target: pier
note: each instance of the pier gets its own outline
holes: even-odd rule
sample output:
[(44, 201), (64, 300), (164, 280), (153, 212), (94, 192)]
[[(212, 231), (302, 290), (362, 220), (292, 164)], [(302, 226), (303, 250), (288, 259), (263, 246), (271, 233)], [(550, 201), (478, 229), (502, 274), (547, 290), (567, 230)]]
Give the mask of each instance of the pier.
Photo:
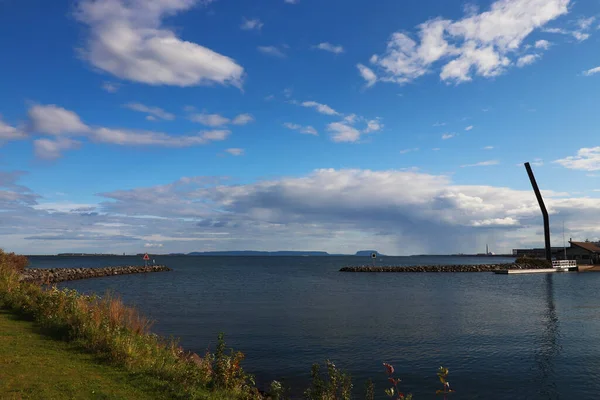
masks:
[(172, 270), (166, 266), (158, 265), (153, 265), (151, 266), (120, 266), (96, 268), (53, 268), (49, 269), (31, 268), (26, 268), (20, 277), (20, 281), (37, 283), (42, 284), (48, 284), (74, 280), (121, 275), (130, 274), (170, 271)]

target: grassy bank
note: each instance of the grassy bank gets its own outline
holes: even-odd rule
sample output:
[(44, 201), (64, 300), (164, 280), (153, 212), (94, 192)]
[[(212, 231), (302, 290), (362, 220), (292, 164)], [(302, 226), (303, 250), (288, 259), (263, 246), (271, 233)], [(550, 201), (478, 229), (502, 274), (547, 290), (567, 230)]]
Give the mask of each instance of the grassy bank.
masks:
[(148, 378), (132, 375), (123, 370), (98, 361), (92, 354), (82, 352), (72, 344), (52, 338), (45, 334), (31, 321), (24, 320), (5, 310), (0, 310), (0, 398), (7, 399), (150, 399), (157, 398), (156, 393), (160, 391), (160, 382), (156, 382)]

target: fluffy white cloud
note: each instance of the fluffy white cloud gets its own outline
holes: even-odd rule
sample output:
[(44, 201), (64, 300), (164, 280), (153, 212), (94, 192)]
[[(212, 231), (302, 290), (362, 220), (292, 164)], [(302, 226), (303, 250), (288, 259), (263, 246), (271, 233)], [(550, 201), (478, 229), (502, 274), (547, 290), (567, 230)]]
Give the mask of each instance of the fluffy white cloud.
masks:
[(214, 127), (218, 127), (230, 124), (237, 125), (245, 125), (249, 123), (255, 121), (252, 115), (247, 113), (238, 115), (231, 120), (218, 114), (196, 113), (198, 114), (192, 114), (188, 117), (191, 121), (200, 123), (207, 126)]
[(361, 76), (366, 82), (366, 86), (369, 87), (373, 86), (377, 81), (377, 77), (373, 70), (359, 63), (357, 67)]
[(314, 135), (318, 135), (317, 131), (314, 127), (310, 126), (302, 126), (298, 124), (291, 123), (287, 122), (289, 123), (284, 123), (283, 126), (291, 130), (295, 130), (301, 132), (299, 133)]
[(244, 154), (244, 149), (240, 148), (229, 148), (225, 150), (228, 153), (234, 156), (240, 156)]
[(93, 131), (91, 136), (94, 141), (118, 145), (145, 146), (186, 147), (197, 145), (203, 145), (213, 141), (223, 141), (231, 132), (227, 130), (218, 130), (204, 131), (192, 136), (187, 136), (169, 135), (161, 132), (137, 131), (122, 129), (98, 128)]
[(347, 124), (340, 122), (335, 122), (327, 125), (327, 130), (332, 133), (331, 139), (335, 142), (355, 142), (359, 140), (361, 136), (361, 132), (355, 128)]
[(498, 165), (499, 163), (499, 161), (495, 160), (487, 160), (489, 161), (478, 162), (473, 164), (469, 164), (461, 165), (461, 168), (470, 167), (489, 166)]
[(540, 55), (536, 54), (529, 54), (518, 58), (516, 65), (520, 68), (534, 63), (534, 62), (540, 58)]
[(199, 114), (194, 114), (190, 116), (190, 120), (200, 123), (207, 126), (216, 127), (228, 124), (230, 122), (229, 118), (224, 117), (218, 114), (209, 114), (201, 113)]
[[(54, 159), (59, 158), (64, 150), (74, 149), (80, 147), (80, 142), (59, 135), (81, 136), (97, 142), (119, 145), (146, 146), (185, 147), (208, 144), (213, 141), (225, 140), (231, 132), (225, 129), (201, 131), (195, 135), (175, 135), (159, 132), (109, 128), (100, 126), (96, 127), (90, 127), (84, 124), (76, 113), (54, 105), (46, 106), (35, 105), (29, 110), (30, 124), (34, 132), (51, 134), (59, 136), (56, 140), (40, 139), (34, 142), (35, 153), (38, 157), (46, 159)], [(164, 118), (169, 118), (169, 114), (160, 109), (147, 107), (139, 104), (129, 104), (130, 108), (145, 112), (151, 112)], [(247, 116), (242, 115), (240, 122), (247, 120)]]
[(445, 140), (450, 139), (456, 136), (455, 135), (455, 134), (446, 133), (442, 135), (442, 139)]
[(535, 48), (539, 49), (548, 50), (551, 45), (551, 43), (549, 41), (545, 40), (539, 40), (535, 42)]
[(544, 32), (551, 33), (567, 35), (574, 37), (577, 41), (581, 42), (587, 40), (591, 36), (589, 32), (591, 31), (592, 25), (597, 18), (593, 16), (588, 18), (581, 18), (575, 21), (571, 21), (571, 24), (576, 26), (572, 29), (558, 28), (550, 28), (544, 29)]
[(366, 129), (363, 130), (364, 133), (369, 133), (378, 131), (382, 129), (383, 129), (383, 124), (377, 119), (373, 120), (371, 120), (367, 121), (367, 125)]
[(583, 72), (584, 75), (589, 76), (599, 73), (600, 73), (600, 66), (598, 67), (596, 67)]
[(240, 27), (243, 30), (259, 30), (262, 28), (264, 24), (258, 19), (248, 19), (244, 17), (242, 23)]
[(155, 85), (189, 86), (216, 83), (241, 87), (244, 73), (243, 68), (230, 58), (195, 43), (180, 39), (174, 32), (162, 26), (162, 20), (166, 17), (188, 10), (198, 4), (208, 3), (206, 1), (192, 0), (83, 0), (78, 3), (76, 18), (88, 26), (89, 35), (85, 47), (81, 52), (82, 57), (95, 67), (123, 79)]
[(37, 158), (48, 160), (54, 160), (61, 157), (63, 152), (66, 150), (76, 149), (80, 147), (81, 143), (78, 141), (70, 139), (66, 137), (59, 137), (53, 140), (47, 139), (40, 139), (34, 140), (34, 151)]
[(473, 129), (475, 127), (472, 125), (468, 126), (465, 128), (465, 131), (469, 131)]
[(269, 55), (281, 58), (285, 58), (287, 56), (280, 49), (274, 46), (258, 46), (257, 48), (259, 52)]
[(29, 109), (28, 114), (31, 124), (31, 129), (38, 133), (43, 133), (55, 135), (72, 134), (80, 134), (89, 132), (90, 128), (82, 122), (76, 113), (54, 105), (34, 105)]
[(490, 150), (494, 149), (494, 146), (486, 146), (482, 149), (486, 150)]
[(290, 4), (298, 4), (299, 2), (299, 0), (284, 0), (285, 3)]
[(237, 116), (232, 120), (232, 124), (235, 125), (245, 125), (249, 123), (254, 121), (254, 119), (252, 115), (245, 113), (247, 114), (241, 114)]
[(301, 103), (302, 106), (311, 108), (315, 108), (319, 113), (327, 115), (339, 115), (339, 113), (330, 107), (330, 106), (313, 101), (305, 101)]
[(578, 150), (577, 155), (573, 156), (569, 156), (565, 158), (554, 161), (554, 163), (558, 163), (564, 167), (571, 169), (587, 171), (600, 171), (600, 147), (594, 147), (592, 148), (582, 148)]
[(119, 90), (120, 86), (120, 84), (112, 82), (104, 82), (101, 87), (102, 87), (102, 89), (110, 93), (115, 93)]
[(123, 106), (132, 110), (142, 112), (161, 119), (167, 120), (171, 120), (176, 119), (174, 115), (163, 110), (163, 109), (156, 107), (151, 107), (144, 105), (140, 103), (128, 103)]
[[(490, 242), (497, 252), (507, 252), (516, 247), (540, 246), (543, 242), (540, 213), (534, 194), (530, 189), (516, 190), (504, 187), (454, 184), (449, 177), (427, 174), (412, 170), (391, 170), (383, 171), (322, 169), (301, 177), (286, 177), (241, 185), (228, 183), (226, 179), (207, 177), (185, 177), (165, 185), (129, 189), (100, 194), (106, 201), (85, 207), (38, 203), (40, 197), (27, 188), (17, 184), (20, 174), (0, 172), (0, 203), (4, 211), (0, 237), (6, 249), (19, 252), (33, 248), (40, 253), (54, 253), (62, 251), (105, 251), (108, 246), (116, 252), (135, 252), (146, 243), (161, 244), (164, 252), (185, 252), (208, 248), (219, 250), (247, 249), (274, 250), (289, 248), (323, 250), (339, 253), (352, 253), (361, 248), (374, 247), (387, 254), (405, 254), (476, 252)], [(544, 190), (553, 233), (561, 234), (563, 218), (569, 221), (567, 236), (575, 238), (600, 238), (600, 229), (594, 219), (600, 210), (600, 198), (578, 197)]]
[(0, 115), (0, 146), (4, 141), (18, 140), (28, 138), (25, 132), (4, 122)]
[(324, 42), (314, 46), (314, 47), (318, 49), (330, 52), (336, 54), (340, 54), (344, 52), (344, 50), (343, 46), (339, 45), (334, 45), (330, 43), (326, 42)]
[(570, 0), (498, 0), (493, 3), (488, 11), (468, 14), (462, 19), (455, 21), (440, 18), (428, 20), (418, 26), (418, 42), (403, 32), (395, 32), (389, 40), (385, 54), (372, 56), (370, 61), (373, 66), (377, 67), (381, 80), (402, 84), (410, 82), (430, 72), (434, 63), (444, 61), (439, 77), (444, 81), (460, 83), (470, 81), (473, 75), (492, 77), (503, 73), (511, 63), (510, 56), (520, 48), (523, 42), (534, 30), (567, 13)]

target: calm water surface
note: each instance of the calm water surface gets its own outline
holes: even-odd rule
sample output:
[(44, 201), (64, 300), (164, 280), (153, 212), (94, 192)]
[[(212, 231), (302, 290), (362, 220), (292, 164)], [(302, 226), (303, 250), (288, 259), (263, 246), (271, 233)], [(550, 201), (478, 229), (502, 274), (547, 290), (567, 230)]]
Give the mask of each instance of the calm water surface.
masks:
[[(62, 285), (84, 292), (103, 292), (110, 288), (155, 320), (154, 332), (179, 337), (185, 348), (201, 353), (208, 347), (214, 350), (217, 334), (225, 331), (228, 345), (246, 353), (245, 367), (262, 385), (278, 378), (299, 393), (308, 386), (311, 363), (329, 359), (351, 373), (357, 392), (356, 398), (362, 398), (365, 379), (373, 378), (378, 399), (386, 398), (382, 391), (387, 387), (382, 361), (393, 363), (403, 380), (402, 388), (420, 399), (434, 399), (437, 387), (436, 370), (441, 364), (450, 368), (450, 381), (457, 392), (453, 399), (592, 399), (600, 392), (600, 380), (595, 378), (600, 371), (600, 274), (582, 273), (515, 275), (495, 275), (491, 273), (437, 273), (383, 274), (339, 273), (340, 266), (365, 264), (370, 260), (354, 257), (157, 257), (156, 262), (173, 267), (173, 272), (111, 277), (69, 282)], [(139, 264), (139, 258), (31, 257), (32, 267), (92, 267)], [(388, 257), (378, 262), (385, 265), (447, 264), (483, 263), (491, 259), (447, 257)]]

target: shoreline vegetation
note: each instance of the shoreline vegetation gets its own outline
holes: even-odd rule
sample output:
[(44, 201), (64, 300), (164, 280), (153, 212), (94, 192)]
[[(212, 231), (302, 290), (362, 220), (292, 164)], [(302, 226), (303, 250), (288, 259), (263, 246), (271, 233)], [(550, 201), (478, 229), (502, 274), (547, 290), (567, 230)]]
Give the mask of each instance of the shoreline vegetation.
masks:
[[(0, 248), (0, 309), (24, 320), (32, 321), (38, 331), (49, 337), (61, 340), (127, 375), (130, 379), (151, 382), (153, 394), (158, 398), (222, 400), (280, 400), (289, 399), (289, 390), (277, 381), (272, 381), (266, 392), (259, 389), (253, 377), (240, 367), (245, 354), (227, 349), (223, 334), (219, 335), (214, 354), (208, 348), (203, 357), (183, 349), (176, 340), (163, 338), (151, 332), (152, 322), (143, 316), (134, 308), (127, 306), (115, 295), (107, 293), (103, 296), (81, 294), (76, 291), (22, 280), (22, 276), (28, 264), (28, 258), (12, 253), (5, 253)], [(319, 364), (313, 364), (311, 374), (311, 386), (303, 392), (305, 400), (351, 400), (353, 388), (351, 377), (328, 360), (325, 364), (327, 373), (321, 373)], [(394, 371), (391, 365), (384, 363), (390, 386), (384, 392), (394, 400), (412, 400), (412, 395), (402, 393), (398, 387), (400, 380), (392, 376)], [(448, 370), (440, 366), (437, 374), (443, 388), (436, 392), (446, 397), (451, 391), (447, 382)], [(373, 383), (370, 379), (365, 386), (365, 400), (375, 400)], [(0, 383), (0, 398), (13, 393), (8, 393), (4, 383)], [(18, 398), (44, 398), (32, 394), (18, 393)], [(2, 361), (12, 363), (10, 351)]]

